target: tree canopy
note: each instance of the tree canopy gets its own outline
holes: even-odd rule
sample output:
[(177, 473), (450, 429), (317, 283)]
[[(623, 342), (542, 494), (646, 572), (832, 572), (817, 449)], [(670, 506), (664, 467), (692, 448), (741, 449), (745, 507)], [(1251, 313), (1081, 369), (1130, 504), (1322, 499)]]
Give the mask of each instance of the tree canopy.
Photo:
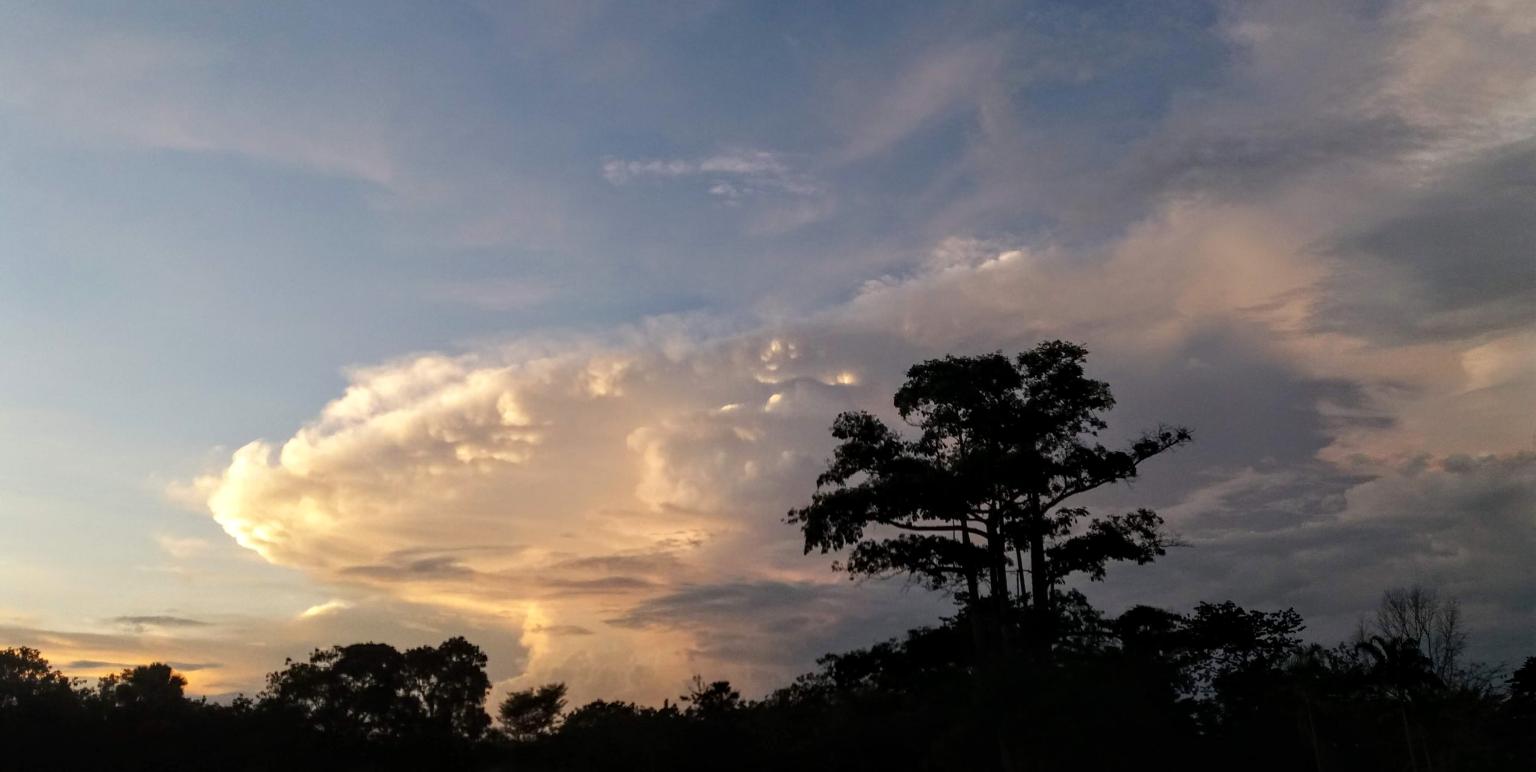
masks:
[(566, 684), (557, 682), (529, 689), (511, 692), (501, 702), (498, 711), (498, 718), (505, 732), (515, 740), (528, 741), (547, 735), (555, 729), (566, 706)]
[(486, 657), (480, 649), (459, 636), (434, 647), (418, 647), (402, 652), (384, 643), (361, 643), (315, 651), (306, 662), (289, 661), (284, 669), (270, 675), (263, 703), (274, 708), (296, 712), (323, 732), (360, 739), (422, 735), (474, 739), (482, 735), (491, 722), (483, 706), (491, 685), (484, 671)]
[(1017, 596), (1048, 614), (1054, 591), (1074, 574), (1102, 580), (1109, 562), (1147, 562), (1164, 552), (1162, 521), (1151, 509), (1103, 515), (1069, 503), (1080, 494), (1135, 477), (1145, 461), (1192, 439), (1188, 429), (1164, 425), (1145, 432), (1123, 447), (1111, 449), (1096, 440), (1107, 425), (1104, 416), (1115, 404), (1108, 384), (1085, 376), (1086, 348), (1052, 340), (1011, 358), (999, 353), (931, 359), (913, 366), (892, 401), (898, 416), (916, 431), (908, 437), (867, 411), (839, 414), (831, 427), (838, 444), (808, 506), (791, 510), (786, 520), (802, 528), (805, 552), (849, 551), (842, 568), (854, 575), (908, 574), (936, 588), (954, 589), (966, 603), (977, 604), (985, 597), (1000, 614), (1010, 605), (1009, 571), (1017, 572)]

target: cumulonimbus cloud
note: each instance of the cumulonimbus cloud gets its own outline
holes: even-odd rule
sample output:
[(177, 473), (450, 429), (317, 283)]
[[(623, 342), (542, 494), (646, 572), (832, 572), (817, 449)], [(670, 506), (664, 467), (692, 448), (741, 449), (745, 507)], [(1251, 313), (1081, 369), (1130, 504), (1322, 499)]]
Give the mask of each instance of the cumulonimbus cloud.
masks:
[[(1430, 578), (1457, 588), (1484, 617), (1530, 610), (1532, 594), (1510, 575), (1471, 576), (1495, 550), (1501, 563), (1529, 562), (1534, 523), (1508, 513), (1478, 527), (1435, 519), (1434, 544), (1405, 536), (1424, 523), (1403, 501), (1438, 496), (1461, 518), (1478, 519), (1466, 491), (1498, 487), (1509, 502), (1530, 500), (1528, 396), (1536, 386), (1536, 320), (1509, 311), (1509, 286), (1425, 295), (1424, 307), (1467, 322), (1381, 334), (1400, 309), (1338, 304), (1339, 288), (1373, 278), (1388, 286), (1424, 281), (1423, 266), (1445, 258), (1394, 248), (1390, 232), (1408, 215), (1467, 216), (1489, 158), (1529, 159), (1512, 127), (1530, 119), (1531, 82), (1508, 76), (1468, 97), (1489, 123), (1456, 118), (1445, 83), (1471, 77), (1464, 23), (1395, 15), (1387, 33), (1344, 27), (1391, 67), (1348, 75), (1346, 106), (1313, 92), (1274, 91), (1313, 76), (1273, 8), (1261, 5), (1226, 27), (1248, 53), (1239, 80), (1319, 120), (1278, 125), (1264, 148), (1238, 142), (1266, 113), (1227, 94), (1188, 103), (1129, 163), (1126, 179), (1147, 180), (1148, 214), (1095, 247), (948, 238), (920, 270), (872, 279), (842, 303), (799, 319), (658, 317), (605, 334), (533, 336), (467, 353), (420, 355), (352, 371), (348, 390), (284, 442), (251, 441), (198, 484), (213, 518), (241, 545), (320, 582), (507, 625), (527, 653), (524, 680), (565, 678), (583, 693), (652, 700), (671, 695), (686, 673), (704, 670), (761, 688), (808, 662), (813, 647), (858, 643), (932, 614), (932, 602), (890, 586), (850, 586), (802, 551), (782, 512), (806, 499), (831, 444), (825, 428), (840, 409), (885, 410), (906, 366), (929, 355), (1022, 349), (1051, 336), (1083, 341), (1122, 399), (1113, 426), (1128, 434), (1157, 419), (1194, 424), (1197, 446), (1150, 469), (1135, 496), (1166, 509), (1195, 551), (1171, 558), (1157, 597), (1184, 603), (1235, 587), (1250, 601), (1337, 614), (1314, 589), (1327, 581), (1350, 585), (1334, 595), (1366, 599), (1382, 583)], [(757, 156), (724, 162), (610, 162), (610, 181), (713, 173), (783, 180), (777, 159)], [(1325, 122), (1357, 102), (1371, 106), (1361, 120), (1404, 126), (1404, 142), (1377, 149), (1348, 141), (1359, 125)], [(1486, 264), (1508, 267), (1519, 224), (1511, 234), (1480, 234)], [(1520, 189), (1489, 199), (1495, 226)], [(1226, 172), (1239, 167), (1264, 171), (1237, 190)], [(1197, 139), (1236, 155), (1184, 155)], [(1444, 182), (1446, 195), (1398, 193)], [(1241, 579), (1262, 553), (1267, 576)], [(1387, 53), (1427, 45), (1408, 63)], [(1304, 565), (1337, 572), (1331, 577), (1307, 576)]]
[[(1098, 265), (1083, 265), (1075, 255), (948, 243), (944, 259), (914, 276), (873, 281), (847, 304), (811, 318), (724, 334), (700, 320), (661, 319), (605, 337), (556, 338), (459, 355), (428, 355), (356, 371), (347, 392), (281, 446), (256, 441), (235, 452), (228, 468), (201, 481), (212, 516), (237, 540), (272, 562), (301, 569), (323, 582), (367, 587), (402, 599), (525, 624), (535, 674), (570, 673), (572, 661), (597, 657), (612, 671), (602, 687), (654, 698), (691, 669), (749, 667), (751, 650), (770, 656), (770, 630), (741, 633), (744, 610), (775, 593), (718, 590), (775, 587), (820, 599), (793, 616), (799, 638), (835, 640), (840, 622), (869, 611), (817, 558), (804, 558), (781, 513), (806, 497), (830, 445), (825, 428), (838, 411), (857, 407), (884, 410), (906, 364), (942, 352), (1021, 348), (1053, 335), (1085, 340), (1131, 407), (1129, 418), (1160, 416), (1195, 423), (1217, 448), (1258, 436), (1245, 458), (1188, 457), (1208, 474), (1233, 475), (1264, 453), (1292, 453), (1284, 462), (1301, 463), (1350, 448), (1352, 466), (1387, 466), (1412, 453), (1435, 452), (1403, 434), (1421, 403), (1455, 411), (1457, 389), (1479, 373), (1429, 379), (1384, 422), (1328, 413), (1326, 400), (1365, 409), (1324, 384), (1346, 378), (1368, 390), (1400, 375), (1387, 349), (1353, 358), (1337, 333), (1312, 334), (1302, 322), (1325, 259), (1301, 260), (1301, 244), (1274, 240), (1283, 229), (1256, 213), (1181, 205), (1135, 232)], [(1223, 395), (1235, 405), (1233, 425), (1209, 425), (1210, 397), (1224, 387), (1204, 374), (1267, 370), (1273, 389)], [(1398, 355), (1466, 357), (1466, 344), (1442, 342)], [(1295, 428), (1294, 410), (1309, 410), (1314, 437)], [(736, 599), (743, 608), (722, 615), (719, 598)], [(1185, 486), (1173, 499), (1198, 495), (1198, 486)], [(1518, 369), (1502, 371), (1502, 379), (1531, 377)]]

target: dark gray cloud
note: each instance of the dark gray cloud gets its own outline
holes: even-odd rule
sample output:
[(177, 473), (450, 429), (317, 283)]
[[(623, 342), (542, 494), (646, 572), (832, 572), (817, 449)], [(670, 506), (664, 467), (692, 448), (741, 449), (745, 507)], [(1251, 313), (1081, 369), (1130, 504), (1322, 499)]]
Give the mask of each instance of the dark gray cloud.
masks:
[(1319, 329), (1364, 334), (1388, 343), (1468, 337), (1536, 324), (1536, 139), (1494, 149), (1448, 175), (1368, 228), (1340, 236), (1327, 248), (1340, 260), (1340, 270), (1328, 280), (1324, 297), (1315, 314)]
[(619, 628), (686, 631), (693, 636), (692, 659), (723, 674), (767, 686), (784, 677), (786, 670), (808, 667), (819, 655), (865, 645), (922, 624), (932, 624), (952, 604), (944, 597), (914, 589), (903, 581), (871, 581), (830, 584), (805, 582), (747, 581), (692, 585), (636, 605), (605, 622)]
[(594, 634), (592, 630), (579, 625), (536, 625), (526, 628), (529, 633), (538, 633), (556, 636), (588, 636)]
[(622, 615), (605, 621), (615, 626), (639, 628), (656, 627), (703, 627), (774, 614), (806, 614), (835, 597), (828, 587), (817, 584), (761, 581), (698, 585), (686, 587), (664, 596), (638, 604)]
[(223, 663), (213, 662), (195, 662), (171, 661), (166, 663), (176, 670), (186, 672), (194, 672), (204, 670), (215, 669), (223, 667)]
[(621, 553), (573, 558), (559, 560), (548, 566), (548, 570), (557, 572), (586, 573), (614, 573), (647, 575), (668, 574), (679, 568), (681, 564), (675, 553), (665, 551), (642, 553)]
[[(97, 670), (105, 668), (118, 669), (129, 669), (145, 663), (131, 663), (84, 659), (79, 659), (57, 664), (58, 669), (67, 672), (73, 670)], [(193, 672), (214, 669), (223, 667), (222, 663), (212, 662), (196, 662), (170, 661), (164, 663), (181, 672)]]
[(475, 576), (476, 572), (462, 564), (458, 558), (450, 555), (439, 555), (430, 557), (422, 557), (392, 564), (372, 564), (346, 567), (340, 570), (341, 575), (394, 582), (439, 579), (469, 579)]
[(57, 666), (62, 670), (78, 669), (94, 669), (112, 667), (131, 667), (127, 664), (107, 661), (82, 659), (61, 663)]
[(539, 581), (538, 585), (545, 590), (546, 595), (552, 597), (565, 597), (589, 595), (606, 595), (616, 593), (631, 593), (657, 589), (658, 585), (655, 581), (641, 577), (617, 575), (586, 579), (547, 578)]
[(1536, 598), (1529, 571), (1536, 562), (1536, 453), (1525, 453), (1421, 459), (1372, 478), (1351, 477), (1322, 464), (1256, 470), (1175, 524), (1188, 543), (1150, 566), (1117, 568), (1105, 585), (1084, 588), (1113, 607), (1141, 601), (1181, 608), (1218, 596), (1261, 607), (1296, 607), (1308, 620), (1313, 637), (1325, 642), (1347, 636), (1359, 617), (1373, 609), (1384, 589), (1418, 583), (1430, 585), (1462, 600), (1472, 632), (1472, 655), (1495, 662), (1514, 662), (1536, 651)]

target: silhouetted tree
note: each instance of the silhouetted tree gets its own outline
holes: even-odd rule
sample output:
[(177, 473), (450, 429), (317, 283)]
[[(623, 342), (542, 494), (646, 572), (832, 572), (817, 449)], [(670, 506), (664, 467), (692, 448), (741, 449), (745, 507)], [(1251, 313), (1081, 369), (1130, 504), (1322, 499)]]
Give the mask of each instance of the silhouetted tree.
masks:
[(1134, 477), (1143, 461), (1191, 440), (1188, 430), (1169, 426), (1149, 432), (1123, 450), (1110, 450), (1092, 440), (1107, 425), (1101, 416), (1115, 404), (1107, 384), (1084, 376), (1085, 348), (1052, 340), (1011, 360), (1000, 353), (929, 360), (911, 367), (893, 402), (900, 417), (918, 430), (916, 439), (906, 439), (869, 412), (850, 412), (837, 416), (831, 431), (840, 442), (809, 506), (790, 511), (787, 520), (802, 527), (806, 553), (850, 550), (845, 569), (855, 575), (906, 573), (938, 588), (962, 585), (965, 602), (979, 605), (984, 583), (994, 616), (1001, 617), (1009, 607), (1008, 566), (1017, 564), (1023, 596), (1023, 554), (1029, 554), (1030, 596), (1044, 642), (1054, 588), (1075, 572), (1101, 580), (1110, 561), (1147, 562), (1164, 551), (1160, 517), (1148, 510), (1099, 518), (1085, 508), (1064, 506), (1074, 497), (1105, 485)]
[[(850, 550), (845, 569), (852, 575), (908, 574), (938, 589), (964, 584), (960, 596), (967, 607), (982, 671), (975, 700), (985, 721), (991, 724), (1003, 768), (1012, 769), (1013, 741), (1003, 727), (1002, 710), (1012, 678), (1006, 652), (1011, 609), (1009, 567), (1018, 567), (1018, 594), (1033, 606), (1032, 640), (1036, 660), (1048, 659), (1057, 633), (1052, 601), (1065, 578), (1078, 572), (1098, 581), (1111, 561), (1147, 562), (1164, 552), (1161, 519), (1150, 509), (1098, 518), (1081, 506), (1065, 506), (1076, 496), (1134, 476), (1144, 461), (1190, 440), (1188, 429), (1164, 427), (1147, 433), (1123, 450), (1109, 450), (1094, 440), (1114, 402), (1108, 384), (1087, 378), (1082, 367), (1088, 351), (1074, 344), (1051, 340), (1011, 359), (1000, 353), (928, 360), (912, 367), (892, 400), (899, 416), (918, 431), (908, 440), (869, 412), (842, 413), (835, 420), (831, 432), (840, 441), (809, 505), (789, 512), (787, 520), (802, 527), (805, 552)], [(1024, 554), (1029, 555), (1030, 590), (1024, 590)]]
[(401, 699), (406, 689), (404, 656), (391, 645), (376, 643), (361, 643), (314, 651), (307, 662), (288, 661), (284, 669), (270, 675), (263, 700), (267, 705), (296, 710), (319, 731), (331, 735), (361, 739), (386, 736), (398, 736), (403, 728), (414, 726), (421, 720), (420, 703)]
[(46, 706), (54, 707), (71, 704), (75, 698), (73, 681), (60, 672), (55, 670), (37, 649), (26, 647), (0, 649), (0, 711), (17, 710), (38, 710)]
[(1185, 647), (1196, 656), (1190, 670), (1197, 689), (1219, 692), (1224, 682), (1258, 673), (1267, 675), (1279, 673), (1300, 648), (1299, 634), (1305, 626), (1299, 614), (1292, 609), (1275, 612), (1248, 610), (1228, 601), (1220, 603), (1198, 603), (1192, 615), (1184, 620), (1181, 632)]
[(1512, 739), (1513, 755), (1529, 767), (1536, 767), (1536, 656), (1526, 658), (1521, 666), (1514, 671), (1507, 680), (1507, 695), (1504, 709), (1507, 725), (1506, 736)]
[(1508, 698), (1511, 703), (1536, 712), (1536, 656), (1526, 658), (1521, 666), (1512, 672), (1507, 680), (1508, 688)]
[(557, 682), (510, 693), (499, 703), (498, 718), (509, 737), (519, 741), (529, 741), (549, 734), (554, 731), (565, 708), (567, 688), (565, 684)]
[(483, 704), (491, 685), (484, 671), (485, 655), (462, 638), (453, 638), (436, 648), (421, 647), (402, 653), (387, 644), (365, 643), (314, 651), (307, 662), (288, 661), (284, 670), (271, 674), (261, 702), (268, 709), (294, 711), (322, 733), (359, 740), (378, 738), (397, 739), (425, 736), (473, 740), (479, 737), (490, 723)]
[(1376, 613), (1374, 633), (1387, 640), (1409, 641), (1427, 658), (1434, 674), (1447, 683), (1458, 681), (1461, 675), (1461, 656), (1466, 646), (1466, 636), (1462, 626), (1459, 605), (1455, 598), (1441, 598), (1436, 590), (1418, 584), (1391, 589), (1384, 593)]
[(483, 705), (492, 685), (485, 671), (487, 658), (483, 651), (462, 637), (453, 637), (435, 647), (422, 646), (408, 650), (405, 655), (407, 689), (420, 702), (425, 722), (432, 733), (476, 740), (483, 734), (491, 723)]
[(684, 715), (702, 718), (716, 718), (742, 707), (741, 694), (730, 686), (729, 681), (715, 681), (706, 684), (700, 675), (694, 675), (688, 693), (680, 697), (680, 701), (688, 705)]
[(152, 663), (122, 670), (119, 674), (102, 677), (97, 689), (104, 702), (119, 708), (141, 711), (166, 711), (178, 708), (186, 702), (184, 691), (187, 680), (166, 663)]
[[(1387, 638), (1374, 634), (1367, 639), (1356, 643), (1356, 649), (1368, 657), (1370, 664), (1368, 672), (1371, 686), (1395, 705), (1401, 721), (1404, 738), (1404, 749), (1410, 769), (1419, 770), (1422, 743), (1417, 726), (1416, 705), (1428, 695), (1445, 687), (1445, 683), (1434, 671), (1434, 664), (1421, 650), (1417, 642), (1406, 638)], [(1429, 755), (1425, 748), (1422, 755)]]

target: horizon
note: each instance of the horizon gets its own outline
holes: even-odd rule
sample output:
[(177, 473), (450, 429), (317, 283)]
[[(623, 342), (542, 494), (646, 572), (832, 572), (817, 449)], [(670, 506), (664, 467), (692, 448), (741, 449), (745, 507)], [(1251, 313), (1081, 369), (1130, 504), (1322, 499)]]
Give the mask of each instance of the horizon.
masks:
[(462, 635), (487, 651), (495, 694), (563, 680), (573, 696), (661, 703), (698, 674), (757, 696), (814, 667), (816, 657), (881, 641), (954, 612), (950, 599), (897, 579), (851, 582), (783, 519), (811, 499), (840, 411), (867, 410), (888, 419), (908, 366), (947, 354), (1018, 353), (1053, 338), (1084, 344), (1089, 374), (1114, 388), (1106, 445), (1165, 422), (1193, 428), (1194, 443), (1150, 462), (1135, 483), (1093, 493), (1094, 507), (1156, 509), (1185, 546), (1076, 587), (1111, 613), (1141, 604), (1186, 611), (1202, 600), (1301, 613), (1309, 641), (1339, 642), (1391, 588), (1422, 584), (1460, 602), (1473, 660), (1513, 665), (1536, 648), (1536, 56), (1536, 12), (1516, 2), (847, 3), (699, 3), (332, 3), (308, 6), (0, 2), (0, 347), (9, 355), (0, 384), (0, 646), (34, 646), (70, 676), (95, 677), (154, 660), (173, 664), (197, 695), (255, 694), (267, 674), (322, 647), (370, 640), (411, 647)]

